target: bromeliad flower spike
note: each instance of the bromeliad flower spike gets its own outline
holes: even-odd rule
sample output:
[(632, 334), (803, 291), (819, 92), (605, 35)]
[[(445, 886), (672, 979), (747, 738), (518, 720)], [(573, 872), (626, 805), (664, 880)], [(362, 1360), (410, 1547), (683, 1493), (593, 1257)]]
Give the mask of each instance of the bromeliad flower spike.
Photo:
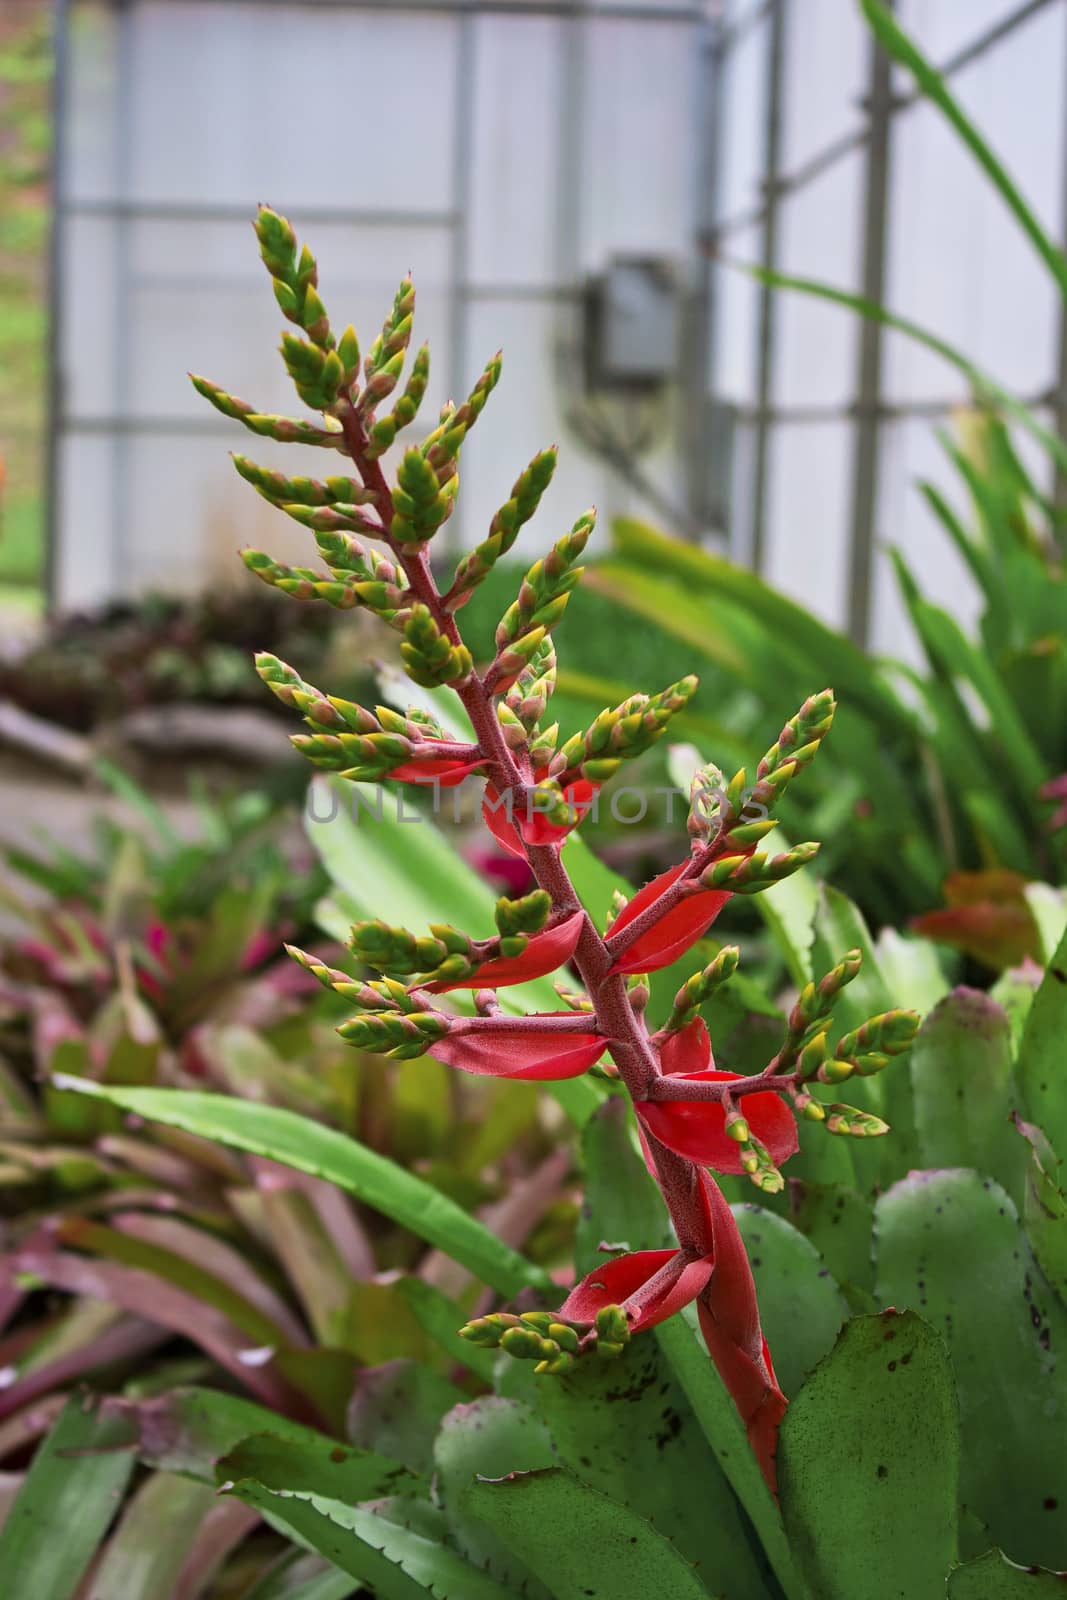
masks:
[[(402, 447), (392, 483), (381, 459), (415, 419), (429, 378), (429, 353), (420, 348), (396, 399), (411, 336), (415, 292), (406, 278), (363, 362), (352, 327), (336, 336), (318, 292), (316, 262), (283, 217), (262, 208), (254, 225), (278, 304), (295, 330), (282, 335), (281, 357), (314, 421), (267, 415), (198, 376), (192, 382), (220, 411), (269, 439), (303, 443), (346, 458), (341, 475), (290, 478), (237, 455), (236, 468), (267, 500), (314, 532), (322, 567), (290, 568), (255, 550), (243, 556), (259, 578), (300, 598), (373, 612), (400, 634), (404, 667), (417, 684), (453, 688), (474, 730), (470, 742), (455, 740), (421, 710), (370, 709), (321, 692), (272, 655), (257, 658), (262, 679), (308, 726), (293, 742), (316, 764), (354, 779), (449, 785), (475, 774), (484, 782), (484, 816), (500, 843), (528, 861), (538, 888), (497, 904), (497, 936), (479, 941), (446, 924), (417, 933), (376, 921), (354, 926), (350, 950), (376, 976), (360, 982), (295, 949), (292, 953), (319, 981), (351, 1001), (355, 1014), (339, 1031), (361, 1049), (405, 1058), (427, 1053), (464, 1072), (545, 1082), (577, 1076), (608, 1055), (633, 1105), (648, 1164), (670, 1212), (678, 1247), (611, 1258), (573, 1289), (558, 1312), (497, 1313), (467, 1325), (464, 1337), (537, 1362), (537, 1371), (557, 1374), (577, 1360), (616, 1356), (629, 1338), (695, 1301), (710, 1355), (735, 1400), (766, 1478), (773, 1488), (775, 1439), (785, 1404), (761, 1329), (751, 1271), (733, 1215), (711, 1173), (744, 1173), (765, 1193), (783, 1187), (779, 1168), (797, 1149), (797, 1117), (819, 1122), (830, 1135), (884, 1134), (887, 1126), (868, 1112), (821, 1100), (817, 1089), (878, 1072), (910, 1044), (918, 1020), (912, 1013), (888, 1012), (830, 1045), (833, 1000), (860, 968), (856, 951), (798, 995), (781, 1049), (761, 1073), (746, 1077), (716, 1070), (701, 1007), (737, 964), (730, 947), (681, 986), (664, 1027), (649, 1032), (644, 974), (675, 962), (700, 939), (732, 895), (758, 893), (810, 861), (818, 847), (809, 843), (773, 856), (757, 848), (774, 827), (774, 803), (816, 754), (834, 719), (832, 692), (814, 694), (786, 724), (749, 782), (742, 771), (727, 784), (712, 766), (697, 774), (691, 794), (689, 857), (642, 888), (602, 935), (579, 901), (565, 866), (565, 841), (606, 781), (663, 735), (697, 686), (693, 677), (603, 711), (585, 731), (564, 739), (546, 714), (557, 676), (552, 633), (564, 614), (595, 517), (587, 511), (528, 572), (497, 629), (495, 657), (477, 669), (461, 637), (456, 617), (532, 516), (555, 471), (555, 450), (539, 452), (519, 476), (484, 537), (441, 589), (430, 566), (431, 541), (454, 510), (462, 445), (501, 375), (494, 356), (463, 404), (448, 403), (423, 441)], [(496, 990), (570, 965), (584, 986), (577, 995), (561, 982), (561, 1011), (513, 1018), (501, 1012)], [(440, 995), (472, 991), (472, 1010), (460, 1015)]]

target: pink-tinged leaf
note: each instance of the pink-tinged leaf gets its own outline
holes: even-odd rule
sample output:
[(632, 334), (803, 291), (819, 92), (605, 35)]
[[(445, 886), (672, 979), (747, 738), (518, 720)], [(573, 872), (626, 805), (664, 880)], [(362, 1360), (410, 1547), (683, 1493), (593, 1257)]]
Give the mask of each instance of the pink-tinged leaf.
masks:
[(516, 957), (495, 959), (486, 962), (467, 978), (445, 982), (432, 982), (422, 986), (430, 992), (442, 993), (459, 988), (492, 989), (533, 980), (554, 972), (571, 959), (581, 934), (585, 913), (579, 911), (552, 927), (532, 936), (522, 954)]
[(659, 1053), (661, 1069), (664, 1075), (688, 1075), (706, 1071), (713, 1066), (710, 1036), (704, 1020), (698, 1016), (680, 1030), (670, 1034), (663, 1040)]
[[(740, 1175), (745, 1171), (741, 1161), (741, 1146), (725, 1132), (725, 1108), (716, 1101), (655, 1100), (636, 1103), (635, 1110), (647, 1129), (666, 1147), (696, 1164), (727, 1174)], [(798, 1141), (795, 1117), (776, 1091), (761, 1091), (744, 1096), (742, 1110), (753, 1135), (765, 1145), (775, 1165), (780, 1165), (797, 1152)], [(738, 1081), (740, 1075), (712, 1069), (679, 1075), (693, 1082), (719, 1082)]]
[(148, 1272), (57, 1250), (24, 1248), (15, 1253), (17, 1270), (34, 1274), (51, 1287), (110, 1303), (193, 1341), (236, 1378), (263, 1403), (291, 1416), (313, 1421), (307, 1401), (278, 1375), (269, 1359), (261, 1365), (249, 1360), (249, 1339), (230, 1319), (193, 1294), (188, 1294)]
[[(594, 1322), (598, 1311), (607, 1305), (622, 1304), (679, 1254), (673, 1249), (635, 1252), (607, 1261), (587, 1275), (572, 1291), (560, 1309), (561, 1319), (579, 1322)], [(686, 1264), (672, 1283), (640, 1307), (637, 1315), (631, 1319), (631, 1330), (637, 1332), (666, 1320), (699, 1296), (706, 1287), (713, 1269), (712, 1257), (707, 1256)]]
[(492, 783), (487, 783), (483, 805), (483, 820), (501, 846), (515, 856), (524, 857), (524, 845), (543, 846), (560, 842), (580, 823), (593, 807), (600, 786), (586, 779), (578, 779), (564, 787), (564, 796), (577, 813), (573, 821), (563, 825), (555, 824), (541, 811), (536, 810), (520, 796), (513, 801), (510, 819), (507, 806)]
[(333, 1183), (262, 1157), (249, 1157), (249, 1164), (260, 1192), (297, 1189), (305, 1195), (318, 1215), (325, 1233), (350, 1276), (357, 1279), (372, 1278), (377, 1270), (372, 1244), (347, 1195)]
[(948, 907), (930, 911), (912, 919), (911, 927), (924, 936), (960, 950), (997, 971), (1040, 956), (1040, 941), (1037, 925), (1024, 892), (1026, 879), (1009, 869), (986, 869), (981, 871), (952, 873), (944, 880), (943, 891)]
[[(655, 971), (672, 964), (703, 936), (731, 895), (726, 890), (699, 890), (674, 904), (627, 948), (611, 968), (612, 974), (629, 974)], [(681, 877), (689, 863), (682, 863), (657, 876), (631, 899), (611, 927), (610, 933), (613, 938), (630, 925), (651, 906)]]
[(448, 742), (439, 742), (438, 749), (430, 755), (405, 761), (390, 769), (387, 775), (390, 779), (421, 785), (436, 784), (443, 788), (456, 787), (470, 774), (480, 769), (484, 764), (482, 759), (469, 760), (449, 754)]
[(124, 1316), (107, 1328), (48, 1362), (31, 1369), (0, 1389), (0, 1418), (7, 1418), (40, 1397), (97, 1369), (138, 1360), (167, 1342), (172, 1334), (156, 1324), (135, 1316)]
[[(510, 1031), (503, 1027), (494, 1030), (452, 1033), (432, 1043), (427, 1053), (451, 1066), (474, 1074), (534, 1081), (555, 1081), (579, 1076), (598, 1060), (607, 1047), (607, 1039), (595, 1033), (561, 1031), (557, 1029)], [(573, 1015), (568, 1012), (544, 1014), (549, 1017)]]
[(235, 1549), (240, 1546), (261, 1520), (257, 1510), (236, 1499), (228, 1497), (216, 1500), (203, 1519), (182, 1564), (171, 1600), (195, 1600), (208, 1592), (212, 1580)]

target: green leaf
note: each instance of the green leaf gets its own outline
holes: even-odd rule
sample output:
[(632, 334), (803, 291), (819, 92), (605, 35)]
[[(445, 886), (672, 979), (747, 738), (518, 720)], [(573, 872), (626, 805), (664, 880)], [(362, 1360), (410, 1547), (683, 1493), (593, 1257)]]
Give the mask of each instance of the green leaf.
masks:
[(1018, 1132), (1029, 1145), (1023, 1211), (1026, 1234), (1045, 1277), (1063, 1306), (1067, 1307), (1067, 1197), (1062, 1186), (1063, 1181), (1062, 1164), (1039, 1128), (1016, 1118)]
[(960, 986), (939, 1003), (924, 1021), (910, 1053), (909, 1062), (921, 1167), (970, 1167), (1001, 1182), (1016, 1202), (1021, 1202), (1026, 1151), (1010, 1123), (1014, 1097), (1011, 1064), (1010, 1023), (1005, 1011), (984, 993)]
[(949, 1576), (947, 1588), (948, 1600), (1043, 1600), (1059, 1600), (1064, 1591), (1064, 1574), (1041, 1568), (1017, 1566), (999, 1550), (993, 1549), (974, 1560), (954, 1569)]
[(548, 1288), (552, 1283), (547, 1273), (501, 1242), (487, 1228), (436, 1189), (365, 1146), (334, 1129), (282, 1109), (199, 1092), (149, 1089), (117, 1089), (85, 1079), (63, 1077), (56, 1086), (107, 1101), (139, 1116), (278, 1161), (334, 1183), (443, 1250), (503, 1296), (512, 1297), (525, 1287)]
[[(642, 1516), (688, 1560), (696, 1564), (713, 1595), (727, 1588), (734, 1600), (765, 1600), (767, 1577), (750, 1555), (739, 1505), (680, 1387), (674, 1382), (655, 1339), (638, 1337), (616, 1359), (584, 1358), (562, 1377), (538, 1379), (535, 1408), (551, 1434), (560, 1462), (586, 1485)], [(708, 1528), (715, 1528), (715, 1541), (709, 1541)]]
[(502, 1479), (510, 1473), (540, 1470), (555, 1465), (552, 1439), (529, 1407), (518, 1401), (491, 1395), (458, 1406), (444, 1417), (434, 1443), (435, 1487), (447, 1517), (451, 1536), (461, 1553), (476, 1566), (491, 1573), (512, 1592), (538, 1600), (552, 1600), (551, 1593), (533, 1579), (528, 1569), (515, 1557), (496, 1533), (468, 1514), (463, 1496), (466, 1488), (478, 1479)]
[(100, 1415), (99, 1402), (80, 1395), (70, 1398), (53, 1428), (38, 1449), (0, 1535), (0, 1566), (9, 1595), (45, 1600), (71, 1600), (111, 1521), (134, 1465), (134, 1453), (127, 1447), (130, 1434), (122, 1422)]
[(847, 1322), (832, 1352), (816, 1369), (788, 1409), (779, 1435), (778, 1468), (782, 1513), (794, 1553), (819, 1600), (911, 1600), (943, 1593), (944, 1579), (956, 1554), (957, 1481), (959, 1460), (958, 1415), (951, 1370), (943, 1344), (931, 1328), (912, 1312), (888, 1312)]
[(349, 1408), (348, 1421), (349, 1434), (353, 1442), (367, 1448), (386, 1450), (417, 1472), (431, 1473), (433, 1440), (443, 1416), (468, 1398), (458, 1387), (434, 1371), (408, 1360), (396, 1360), (361, 1373)]
[[(491, 1529), (559, 1600), (586, 1600), (590, 1596), (625, 1595), (627, 1600), (708, 1600), (708, 1592), (692, 1565), (641, 1516), (588, 1487), (563, 1468), (553, 1468), (495, 1482), (475, 1482), (462, 1496), (468, 1513)], [(702, 1529), (708, 1544), (722, 1536), (711, 1523)]]
[(459, 1337), (458, 1330), (468, 1319), (466, 1313), (442, 1290), (418, 1277), (403, 1277), (397, 1281), (395, 1288), (427, 1335), (455, 1361), (466, 1366), (487, 1383), (492, 1384), (497, 1355), (493, 1350), (483, 1349)]
[[(873, 1223), (873, 1203), (852, 1190), (832, 1185), (822, 1185), (801, 1181), (790, 1184), (790, 1220), (815, 1246), (847, 1295), (856, 1290), (863, 1292), (862, 1297), (869, 1300), (868, 1292), (873, 1288), (872, 1231)], [(855, 1309), (871, 1309), (868, 1303)]]
[(1067, 1150), (1067, 1075), (1063, 1070), (1063, 1042), (1067, 1032), (1067, 936), (1066, 932), (1059, 944), (1033, 999), (1024, 1027), (1016, 1068), (1017, 1076), (1029, 1119), (1038, 1124), (1057, 1151)]
[(358, 1580), (300, 1549), (292, 1548), (241, 1600), (346, 1600), (361, 1590)]
[(1046, 1504), (1051, 1499), (1067, 1505), (1067, 1460), (1063, 1448), (1063, 1418), (1067, 1413), (1067, 1373), (1058, 1353), (1067, 1347), (1067, 1315), (1040, 1276), (1009, 1196), (993, 1182), (968, 1170), (909, 1175), (880, 1198), (876, 1205), (877, 1291), (881, 1304), (915, 1307), (945, 1336), (960, 1398), (962, 1449), (961, 1493), (964, 1504), (984, 1522), (991, 1538), (1017, 1558), (1055, 1564), (1063, 1554), (1062, 1533)]
[(1041, 963), (1048, 964), (1053, 959), (1057, 947), (1067, 931), (1067, 895), (1064, 891), (1044, 883), (1027, 883), (1023, 892), (1038, 928)]
[(169, 1474), (157, 1473), (150, 1476), (131, 1499), (92, 1579), (92, 1600), (160, 1600), (160, 1596), (170, 1595), (197, 1533), (216, 1500), (212, 1486)]
[(335, 1443), (325, 1437), (299, 1440), (274, 1432), (260, 1432), (244, 1437), (216, 1462), (215, 1477), (220, 1482), (250, 1478), (273, 1490), (315, 1495), (352, 1502), (382, 1498), (399, 1494), (415, 1494), (422, 1484), (403, 1463), (371, 1451)]
[(749, 1257), (756, 1286), (762, 1324), (782, 1390), (790, 1399), (797, 1393), (809, 1371), (829, 1352), (848, 1313), (848, 1305), (813, 1243), (784, 1218), (756, 1204), (741, 1204), (732, 1208)]
[(691, 1307), (655, 1328), (656, 1341), (723, 1471), (759, 1537), (764, 1553), (789, 1600), (813, 1600), (790, 1550), (780, 1513), (760, 1470), (735, 1405), (713, 1365), (698, 1330), (695, 1309)]

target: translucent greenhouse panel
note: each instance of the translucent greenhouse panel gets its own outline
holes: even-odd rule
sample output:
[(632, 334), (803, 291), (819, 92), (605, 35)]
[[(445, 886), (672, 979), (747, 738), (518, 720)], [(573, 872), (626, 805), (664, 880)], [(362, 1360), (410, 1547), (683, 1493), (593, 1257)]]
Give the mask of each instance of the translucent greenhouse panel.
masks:
[(69, 199), (94, 201), (114, 195), (117, 153), (116, 149), (115, 90), (118, 66), (118, 27), (116, 9), (109, 4), (79, 3), (72, 8), (68, 58), (63, 149), (64, 177)]
[(723, 101), (717, 123), (725, 132), (720, 153), (717, 204), (717, 219), (730, 218), (758, 203), (764, 158), (767, 56), (770, 27), (764, 18), (744, 32), (730, 50), (725, 64), (722, 85)]
[(782, 167), (789, 174), (834, 141), (862, 127), (860, 103), (867, 90), (870, 36), (857, 7), (841, 4), (841, 0), (804, 0), (804, 4), (787, 13), (785, 48), (786, 81), (782, 98), (783, 133)]
[(556, 276), (555, 245), (562, 50), (571, 30), (559, 18), (480, 16), (474, 22), (473, 80), (474, 84), (467, 246), (469, 280), (476, 285), (546, 285)]
[[(130, 123), (136, 140), (131, 156), (134, 195), (150, 201), (244, 204), (263, 197), (279, 205), (335, 206), (339, 203), (396, 210), (447, 209), (452, 184), (456, 24), (450, 17), (325, 6), (190, 3), (180, 0), (135, 0), (131, 15)], [(322, 118), (330, 106), (341, 117), (342, 137), (323, 137)]]
[[(144, 221), (130, 227), (131, 402), (137, 415), (208, 418), (216, 415), (189, 385), (186, 370), (199, 371), (265, 410), (304, 415), (277, 350), (282, 321), (250, 230), (230, 222), (184, 223)], [(337, 332), (352, 321), (366, 350), (379, 330), (405, 270), (412, 269), (417, 299), (415, 338), (432, 342), (431, 384), (424, 406), (432, 417), (450, 391), (448, 278), (450, 237), (446, 230), (410, 227), (371, 227), (303, 219), (299, 207), (291, 215), (299, 236), (308, 240), (321, 264), (320, 288)]]
[(979, 597), (966, 565), (917, 486), (921, 480), (934, 484), (966, 521), (970, 510), (957, 472), (938, 440), (933, 421), (920, 416), (886, 423), (881, 430), (881, 470), (876, 522), (870, 649), (916, 665), (922, 656), (903, 603), (887, 547), (899, 549), (927, 598), (947, 608), (964, 627), (973, 627), (979, 611)]
[(853, 442), (851, 425), (843, 422), (782, 424), (774, 430), (771, 444), (765, 579), (833, 625), (841, 627), (846, 621), (848, 569), (848, 500)]
[[(558, 331), (553, 307), (529, 302), (498, 301), (472, 306), (469, 321), (470, 353), (504, 348), (503, 377), (464, 449), (458, 509), (444, 533), (454, 547), (472, 544), (483, 536), (494, 513), (507, 496), (517, 475), (537, 451), (555, 442), (559, 447), (559, 467), (534, 524), (519, 538), (519, 555), (537, 555), (546, 543), (558, 538), (591, 503), (597, 505), (601, 529), (606, 529), (612, 516), (626, 511), (657, 521), (658, 515), (621, 485), (615, 472), (577, 438), (566, 419), (567, 399), (554, 377), (552, 354)], [(639, 462), (661, 486), (680, 497), (682, 477), (668, 437), (650, 459)], [(472, 380), (479, 368), (472, 358), (466, 369)]]
[(674, 24), (608, 19), (584, 24), (584, 77), (574, 86), (581, 96), (580, 147), (572, 155), (581, 180), (580, 238), (573, 243), (576, 265), (588, 271), (599, 271), (613, 252), (681, 258), (690, 247), (694, 213), (698, 75), (693, 30)]
[[(1001, 201), (942, 117), (927, 105), (918, 105), (898, 118), (891, 168), (888, 304), (945, 338), (1008, 386), (1027, 396), (1044, 390), (1052, 379), (1057, 335), (1056, 292), (1051, 279)], [(953, 87), (1011, 170), (1019, 177), (1031, 203), (1054, 234), (1059, 234), (1062, 184), (1062, 114), (1067, 17), (1061, 8), (1047, 8), (953, 78)], [(907, 341), (890, 339), (886, 371), (888, 392), (897, 400), (935, 399), (959, 390), (959, 379), (939, 358)]]
[[(751, 276), (727, 265), (714, 268), (713, 288), (715, 323), (715, 337), (712, 354), (714, 371), (709, 375), (713, 395), (718, 399), (750, 404), (755, 401), (758, 313), (760, 286)], [(731, 242), (731, 254), (744, 261), (759, 259), (759, 231), (754, 228), (738, 233)]]
[(63, 245), (59, 287), (63, 310), (60, 320), (59, 384), (61, 417), (111, 417), (121, 404), (120, 355), (116, 285), (118, 234), (112, 223), (95, 217), (68, 216), (62, 224)]
[(939, 65), (968, 45), (979, 36), (1003, 21), (1013, 10), (1013, 0), (897, 0), (896, 10), (901, 26), (916, 39), (925, 53)]
[(114, 567), (113, 536), (115, 523), (114, 484), (114, 442), (104, 434), (86, 432), (65, 435), (58, 458), (57, 482), (60, 516), (59, 538), (54, 549), (53, 585), (56, 605), (63, 610), (85, 610), (111, 599), (120, 587)]
[[(858, 285), (864, 172), (863, 152), (855, 151), (780, 204), (779, 270), (852, 289)], [(837, 406), (851, 400), (855, 391), (857, 319), (851, 312), (796, 292), (782, 290), (776, 301), (774, 365), (774, 402), (786, 406)]]

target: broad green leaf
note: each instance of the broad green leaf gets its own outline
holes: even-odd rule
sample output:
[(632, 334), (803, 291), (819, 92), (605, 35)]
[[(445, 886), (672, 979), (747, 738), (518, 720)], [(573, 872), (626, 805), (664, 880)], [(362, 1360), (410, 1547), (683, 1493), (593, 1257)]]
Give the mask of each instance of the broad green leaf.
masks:
[(86, 1079), (62, 1077), (57, 1086), (104, 1100), (142, 1117), (269, 1158), (329, 1180), (443, 1250), (504, 1296), (514, 1296), (524, 1287), (550, 1288), (551, 1281), (545, 1271), (499, 1241), (487, 1228), (436, 1189), (374, 1151), (338, 1131), (282, 1109), (193, 1091), (112, 1088)]
[[(475, 1482), (462, 1496), (468, 1513), (491, 1529), (550, 1590), (557, 1600), (586, 1600), (589, 1595), (625, 1595), (628, 1600), (708, 1600), (708, 1590), (691, 1564), (640, 1515), (590, 1488), (562, 1468), (553, 1468), (495, 1482)], [(701, 1531), (709, 1547), (725, 1537), (709, 1518)]]
[(948, 1600), (1044, 1600), (1059, 1600), (1064, 1590), (1063, 1572), (1015, 1564), (999, 1550), (993, 1549), (974, 1560), (954, 1569), (949, 1576), (947, 1588)]
[(30, 1600), (71, 1600), (111, 1521), (135, 1463), (134, 1453), (128, 1447), (128, 1433), (121, 1421), (100, 1415), (99, 1401), (80, 1395), (70, 1398), (54, 1427), (39, 1447), (0, 1534), (0, 1568), (7, 1593)]
[(298, 1440), (272, 1431), (247, 1435), (216, 1461), (215, 1479), (223, 1483), (248, 1477), (275, 1491), (317, 1495), (353, 1503), (401, 1494), (415, 1494), (420, 1486), (418, 1479), (400, 1462), (369, 1450), (338, 1444), (324, 1437), (313, 1440)]
[(1067, 1347), (1067, 1314), (1043, 1281), (1008, 1195), (988, 1178), (960, 1170), (910, 1175), (881, 1197), (876, 1205), (877, 1291), (881, 1304), (914, 1307), (946, 1338), (960, 1399), (962, 1449), (961, 1500), (986, 1524), (990, 1537), (1017, 1559), (1055, 1564), (1063, 1552), (1062, 1532), (1046, 1505), (1050, 1498), (1067, 1505), (1067, 1457), (1063, 1449), (1063, 1419), (1067, 1414), (1067, 1372), (1058, 1354)]
[[(848, 1297), (853, 1290), (861, 1291), (867, 1300), (873, 1286), (873, 1203), (854, 1191), (836, 1186), (825, 1186), (801, 1181), (790, 1185), (790, 1221), (813, 1243)], [(870, 1309), (868, 1304), (855, 1309)]]
[(517, 1401), (490, 1394), (456, 1408), (444, 1417), (434, 1443), (434, 1480), (437, 1494), (448, 1519), (450, 1536), (464, 1557), (502, 1582), (510, 1591), (537, 1600), (552, 1600), (551, 1593), (540, 1584), (492, 1530), (468, 1514), (463, 1495), (468, 1486), (478, 1479), (500, 1480), (511, 1473), (536, 1471), (556, 1464), (552, 1442), (547, 1431), (529, 1407)]
[(1042, 883), (1028, 883), (1024, 888), (1023, 892), (1033, 914), (1038, 930), (1040, 946), (1040, 961), (1046, 965), (1051, 962), (1060, 943), (1067, 931), (1067, 894), (1061, 889)]
[(160, 1596), (169, 1596), (194, 1539), (216, 1499), (212, 1486), (169, 1474), (152, 1473), (129, 1502), (93, 1576), (90, 1600), (160, 1600)]
[(790, 1399), (796, 1395), (809, 1371), (829, 1352), (848, 1313), (847, 1303), (814, 1244), (784, 1218), (756, 1204), (740, 1204), (732, 1208), (749, 1257), (756, 1286), (762, 1324), (782, 1390)]
[(536, 1410), (552, 1436), (560, 1462), (586, 1485), (642, 1516), (688, 1560), (696, 1564), (713, 1595), (727, 1588), (735, 1600), (764, 1600), (767, 1579), (748, 1549), (739, 1505), (680, 1386), (675, 1382), (655, 1340), (644, 1336), (634, 1339), (617, 1359), (585, 1358), (560, 1377), (537, 1379)]
[(303, 1547), (325, 1557), (336, 1566), (365, 1583), (380, 1600), (496, 1600), (514, 1600), (514, 1596), (486, 1574), (479, 1572), (438, 1537), (428, 1536), (418, 1525), (406, 1526), (373, 1511), (316, 1495), (294, 1494), (270, 1491), (252, 1477), (236, 1482), (229, 1491), (260, 1511), (269, 1523)]
[(1001, 1007), (980, 991), (959, 986), (943, 999), (923, 1022), (908, 1059), (914, 1100), (914, 1113), (922, 1167), (970, 1167), (1002, 1184), (1017, 1202), (1021, 1201), (1026, 1150), (1009, 1120), (1014, 1106), (1009, 1019)]
[(367, 1449), (384, 1450), (406, 1464), (413, 1471), (431, 1473), (433, 1441), (442, 1417), (468, 1398), (460, 1388), (437, 1373), (410, 1360), (396, 1360), (361, 1372), (348, 1411), (348, 1432), (353, 1442)]
[(943, 1344), (931, 1328), (912, 1312), (888, 1312), (847, 1321), (831, 1354), (816, 1369), (788, 1409), (779, 1435), (778, 1470), (782, 1512), (795, 1556), (819, 1600), (911, 1600), (943, 1594), (945, 1577), (956, 1555), (957, 1484), (959, 1460), (958, 1414), (952, 1374)]
[(1028, 1119), (1039, 1125), (1057, 1152), (1067, 1150), (1067, 1073), (1064, 1069), (1064, 1040), (1067, 1035), (1067, 936), (1066, 932), (1059, 944), (1033, 999), (1024, 1027), (1016, 1067), (1016, 1072)]
[(763, 1551), (789, 1600), (813, 1600), (790, 1550), (778, 1507), (761, 1473), (735, 1405), (709, 1357), (698, 1328), (696, 1309), (692, 1307), (655, 1328), (655, 1337), (673, 1375), (694, 1414), (725, 1475), (758, 1534)]
[(885, 927), (879, 933), (875, 946), (876, 960), (893, 1005), (906, 1009), (913, 1009), (925, 1016), (948, 991), (949, 983), (942, 967), (937, 945), (931, 941), (917, 937), (900, 935), (894, 928)]
[(602, 932), (615, 893), (620, 892), (629, 898), (633, 892), (633, 887), (627, 880), (607, 866), (591, 851), (577, 829), (567, 837), (563, 849), (563, 861), (580, 900), (598, 927)]

